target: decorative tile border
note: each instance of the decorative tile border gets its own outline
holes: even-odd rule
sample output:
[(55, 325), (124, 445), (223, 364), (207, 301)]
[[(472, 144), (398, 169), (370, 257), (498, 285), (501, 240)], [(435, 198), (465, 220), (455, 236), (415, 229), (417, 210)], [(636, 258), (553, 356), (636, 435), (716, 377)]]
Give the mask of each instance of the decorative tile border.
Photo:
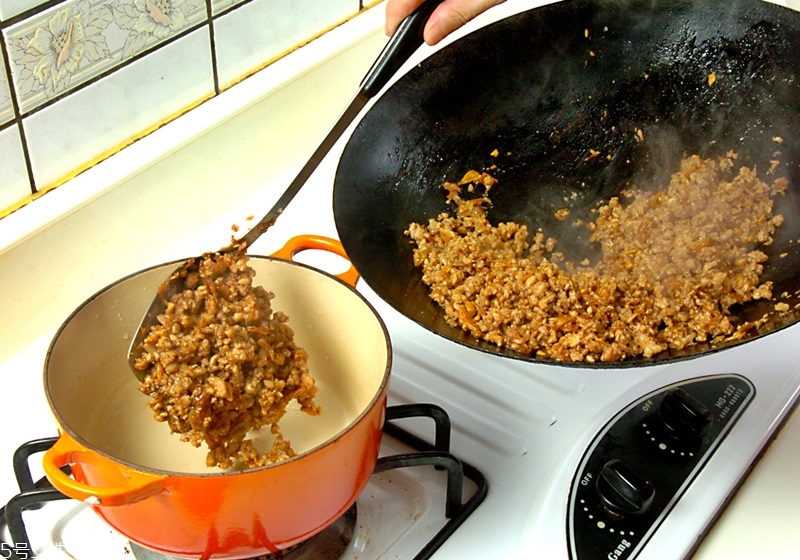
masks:
[[(0, 126), (10, 121), (14, 118), (14, 114), (13, 109), (8, 82), (4, 70), (0, 75)], [(0, 49), (0, 68), (4, 68), (5, 66), (3, 53)]]
[(9, 54), (11, 71), (20, 111), (25, 114), (56, 97), (113, 69), (123, 62), (176, 36), (209, 18), (204, 0), (78, 0), (63, 4), (11, 27), (6, 32), (6, 42)]

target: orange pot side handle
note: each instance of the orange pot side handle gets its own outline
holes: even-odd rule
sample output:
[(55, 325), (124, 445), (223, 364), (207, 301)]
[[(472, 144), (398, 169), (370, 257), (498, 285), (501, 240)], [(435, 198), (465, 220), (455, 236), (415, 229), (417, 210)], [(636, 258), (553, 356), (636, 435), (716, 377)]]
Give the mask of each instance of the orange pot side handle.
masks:
[[(315, 235), (300, 235), (289, 239), (283, 247), (270, 256), (291, 261), (296, 254), (302, 251), (311, 249), (327, 251), (339, 255), (349, 262), (349, 258), (346, 253), (340, 241), (327, 237)], [(360, 274), (356, 271), (355, 267), (351, 264), (348, 270), (339, 274), (333, 274), (338, 278), (354, 288)]]
[[(71, 498), (79, 500), (93, 506), (119, 506), (137, 502), (161, 493), (165, 489), (166, 476), (141, 472), (115, 462), (83, 446), (64, 431), (54, 445), (44, 453), (43, 468), (48, 479), (55, 488)], [(107, 486), (95, 486), (78, 481), (63, 472), (61, 468), (68, 465), (90, 467), (102, 479), (114, 482)]]

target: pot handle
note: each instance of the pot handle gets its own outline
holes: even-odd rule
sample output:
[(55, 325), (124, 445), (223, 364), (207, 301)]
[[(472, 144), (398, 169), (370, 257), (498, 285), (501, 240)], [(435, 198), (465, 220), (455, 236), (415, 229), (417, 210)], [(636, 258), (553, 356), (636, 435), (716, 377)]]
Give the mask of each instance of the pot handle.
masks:
[[(119, 506), (137, 502), (161, 493), (165, 486), (166, 476), (151, 474), (134, 470), (109, 459), (96, 452), (90, 450), (79, 443), (68, 434), (62, 431), (56, 443), (44, 453), (43, 464), (45, 475), (55, 488), (71, 498), (82, 501), (92, 506)], [(65, 465), (91, 465), (96, 471), (102, 471), (108, 479), (121, 481), (120, 486), (97, 487), (76, 480), (61, 470)]]
[[(300, 235), (289, 239), (283, 247), (270, 256), (291, 261), (296, 254), (305, 250), (312, 249), (327, 251), (338, 255), (349, 261), (349, 259), (340, 241), (327, 237), (316, 235)], [(354, 288), (360, 274), (356, 271), (355, 267), (351, 264), (349, 269), (342, 273), (333, 275), (342, 280)]]

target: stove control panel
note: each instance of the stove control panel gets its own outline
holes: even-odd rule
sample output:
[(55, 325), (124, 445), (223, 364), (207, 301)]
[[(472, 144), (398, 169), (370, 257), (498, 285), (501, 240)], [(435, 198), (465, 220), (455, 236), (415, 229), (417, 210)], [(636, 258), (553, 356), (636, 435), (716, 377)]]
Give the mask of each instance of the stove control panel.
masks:
[(661, 388), (632, 403), (613, 418), (595, 438), (582, 459), (570, 492), (567, 521), (570, 557), (575, 560), (625, 560), (634, 558), (673, 507), (754, 397), (756, 388), (744, 377), (732, 374), (699, 377)]

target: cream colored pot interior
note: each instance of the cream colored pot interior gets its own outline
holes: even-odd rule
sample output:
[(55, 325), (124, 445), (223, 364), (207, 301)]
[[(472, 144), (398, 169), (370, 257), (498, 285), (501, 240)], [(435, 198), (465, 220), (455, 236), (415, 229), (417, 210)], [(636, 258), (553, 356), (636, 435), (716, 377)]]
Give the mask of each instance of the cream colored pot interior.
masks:
[[(138, 381), (128, 366), (127, 353), (131, 337), (158, 286), (177, 265), (170, 264), (142, 272), (111, 286), (86, 303), (65, 323), (51, 347), (45, 369), (45, 385), (50, 404), (60, 424), (83, 444), (116, 460), (141, 469), (188, 474), (222, 472), (205, 466), (206, 447), (195, 448), (171, 433), (166, 423), (154, 421), (147, 397), (138, 391)], [(354, 289), (313, 268), (277, 259), (251, 256), (250, 263), (257, 272), (256, 281), (275, 294), (273, 309), (286, 312), (297, 343), (308, 352), (310, 371), (320, 389), (316, 401), (322, 408), (321, 416), (310, 416), (291, 407), (279, 426), (298, 455), (313, 449), (336, 437), (372, 406), (389, 378), (389, 340), (383, 325), (371, 308)], [(253, 439), (272, 442), (267, 426)]]

